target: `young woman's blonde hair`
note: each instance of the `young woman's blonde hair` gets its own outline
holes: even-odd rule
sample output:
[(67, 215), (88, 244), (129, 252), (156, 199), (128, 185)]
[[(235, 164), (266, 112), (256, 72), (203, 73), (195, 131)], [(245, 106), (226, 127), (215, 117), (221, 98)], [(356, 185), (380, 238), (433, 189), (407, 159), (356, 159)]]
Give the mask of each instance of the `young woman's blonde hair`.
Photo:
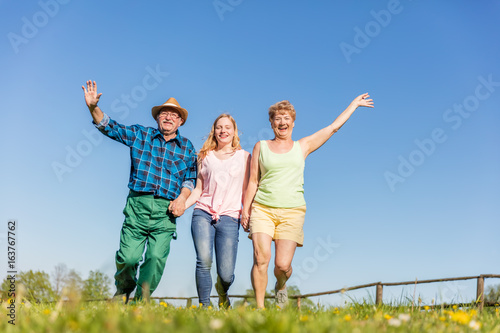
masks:
[(202, 147), (198, 153), (198, 162), (201, 162), (207, 155), (210, 151), (216, 149), (217, 145), (217, 141), (215, 135), (215, 130), (217, 123), (220, 119), (225, 117), (229, 119), (232, 123), (234, 128), (234, 134), (231, 146), (232, 146), (233, 150), (237, 150), (241, 149), (240, 141), (236, 122), (232, 116), (228, 114), (222, 114), (217, 117), (212, 126), (209, 134), (207, 138)]
[(269, 109), (269, 120), (272, 121), (276, 114), (281, 114), (288, 113), (292, 118), (294, 122), (296, 118), (296, 113), (293, 105), (287, 100), (283, 100), (272, 105)]

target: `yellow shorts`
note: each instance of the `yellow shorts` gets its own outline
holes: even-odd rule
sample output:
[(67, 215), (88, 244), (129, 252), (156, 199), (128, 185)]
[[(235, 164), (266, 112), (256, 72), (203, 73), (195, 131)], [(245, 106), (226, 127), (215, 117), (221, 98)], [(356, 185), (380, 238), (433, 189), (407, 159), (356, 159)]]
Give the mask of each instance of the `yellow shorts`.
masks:
[(274, 239), (282, 239), (291, 240), (297, 242), (297, 246), (300, 247), (303, 245), (304, 235), (303, 228), (306, 210), (306, 205), (292, 208), (276, 208), (263, 205), (253, 201), (249, 224), (250, 233), (248, 237), (251, 238), (252, 234), (260, 232), (264, 233), (272, 237)]

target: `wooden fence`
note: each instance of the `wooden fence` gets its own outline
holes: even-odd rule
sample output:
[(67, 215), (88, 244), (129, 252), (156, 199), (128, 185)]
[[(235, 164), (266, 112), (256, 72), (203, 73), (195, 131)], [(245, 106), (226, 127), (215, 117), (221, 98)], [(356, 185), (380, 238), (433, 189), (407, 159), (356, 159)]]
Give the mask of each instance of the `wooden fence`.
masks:
[[(484, 280), (487, 278), (500, 278), (500, 275), (490, 274), (483, 274), (478, 276), (473, 276), (452, 278), (448, 278), (424, 280), (420, 280), (400, 282), (386, 283), (378, 282), (339, 289), (330, 291), (297, 295), (290, 295), (289, 298), (296, 299), (297, 305), (300, 309), (301, 300), (305, 298), (312, 297), (336, 294), (354, 290), (372, 287), (376, 287), (376, 296), (375, 303), (378, 305), (382, 304), (383, 292), (384, 286), (391, 286), (414, 285), (428, 283), (444, 282), (466, 280), (477, 279), (476, 300), (471, 304), (453, 304), (431, 305), (429, 307), (434, 307), (438, 306), (447, 307), (455, 305), (462, 306), (470, 306), (473, 304), (477, 306), (479, 310), (482, 310), (484, 306), (491, 306), (495, 303), (486, 303), (484, 300)], [(193, 300), (199, 297), (151, 297), (151, 299), (166, 300), (186, 300), (186, 306), (191, 307)], [(229, 295), (230, 298), (243, 298), (245, 301), (249, 298), (254, 298), (254, 296), (248, 295)], [(274, 298), (274, 296), (266, 296), (266, 298)], [(219, 296), (211, 296), (211, 298), (215, 298)]]

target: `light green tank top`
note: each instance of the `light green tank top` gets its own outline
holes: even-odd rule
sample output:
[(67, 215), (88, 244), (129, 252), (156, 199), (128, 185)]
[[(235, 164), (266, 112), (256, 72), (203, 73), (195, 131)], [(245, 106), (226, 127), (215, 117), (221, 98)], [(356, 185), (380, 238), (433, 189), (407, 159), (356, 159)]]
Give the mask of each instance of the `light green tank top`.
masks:
[(289, 152), (282, 154), (273, 153), (269, 148), (266, 141), (262, 140), (260, 143), (260, 150), (259, 161), (261, 178), (260, 179), (257, 192), (254, 200), (259, 203), (267, 206), (281, 208), (290, 208), (299, 207), (305, 205), (304, 193), (303, 186), (304, 180), (303, 176), (305, 163), (302, 150), (298, 141), (295, 141), (293, 147)]

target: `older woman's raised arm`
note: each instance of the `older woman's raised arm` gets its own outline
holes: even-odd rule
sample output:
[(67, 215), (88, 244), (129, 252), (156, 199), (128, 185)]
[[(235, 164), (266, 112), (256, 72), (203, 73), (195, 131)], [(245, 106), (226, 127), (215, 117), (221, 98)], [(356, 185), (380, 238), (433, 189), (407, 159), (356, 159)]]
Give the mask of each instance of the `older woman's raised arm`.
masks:
[(305, 158), (320, 147), (335, 133), (341, 128), (359, 106), (369, 107), (373, 107), (373, 100), (369, 98), (369, 94), (365, 93), (355, 98), (350, 104), (333, 122), (333, 123), (326, 127), (309, 136), (303, 138), (299, 140), (303, 152)]
[(259, 164), (260, 146), (260, 142), (257, 142), (254, 147), (251, 157), (250, 168), (250, 173), (246, 190), (243, 196), (243, 207), (241, 219), (241, 224), (244, 229), (248, 231), (251, 206), (254, 198), (257, 191), (259, 180)]

